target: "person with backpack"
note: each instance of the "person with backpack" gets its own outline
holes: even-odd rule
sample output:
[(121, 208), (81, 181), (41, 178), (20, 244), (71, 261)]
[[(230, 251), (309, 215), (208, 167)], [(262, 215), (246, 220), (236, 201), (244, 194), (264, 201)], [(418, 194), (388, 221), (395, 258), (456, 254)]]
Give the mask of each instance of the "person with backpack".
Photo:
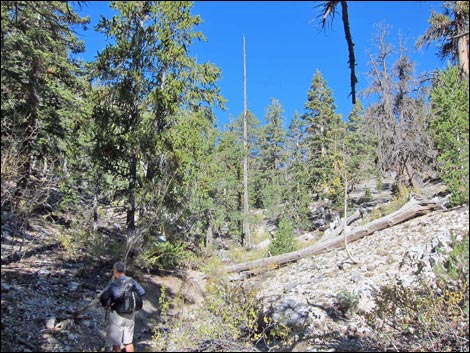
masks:
[(126, 352), (134, 352), (133, 338), (135, 323), (135, 311), (142, 309), (142, 297), (146, 292), (139, 283), (130, 277), (126, 276), (126, 265), (122, 262), (116, 262), (113, 266), (113, 281), (105, 288), (100, 296), (100, 302), (103, 307), (107, 309), (108, 322), (106, 338), (106, 346), (112, 345), (115, 352), (121, 352), (121, 344), (123, 344)]

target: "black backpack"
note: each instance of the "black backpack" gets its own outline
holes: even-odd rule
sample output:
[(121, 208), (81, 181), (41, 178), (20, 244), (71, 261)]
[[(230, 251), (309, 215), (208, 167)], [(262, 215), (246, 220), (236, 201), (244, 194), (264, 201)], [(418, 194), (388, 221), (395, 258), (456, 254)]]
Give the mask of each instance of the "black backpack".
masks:
[(119, 295), (111, 301), (111, 310), (115, 310), (117, 313), (124, 314), (128, 314), (142, 309), (143, 301), (136, 288), (134, 280), (131, 278), (126, 278), (125, 280), (121, 280), (117, 281)]

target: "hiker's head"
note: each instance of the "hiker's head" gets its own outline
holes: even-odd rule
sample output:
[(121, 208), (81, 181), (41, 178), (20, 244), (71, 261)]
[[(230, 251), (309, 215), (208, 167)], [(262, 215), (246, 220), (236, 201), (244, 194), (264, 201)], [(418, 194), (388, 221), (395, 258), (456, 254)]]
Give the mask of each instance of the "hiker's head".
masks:
[(120, 262), (116, 262), (113, 266), (113, 274), (115, 278), (120, 277), (120, 276), (125, 274), (126, 270), (126, 267), (124, 262), (118, 261)]

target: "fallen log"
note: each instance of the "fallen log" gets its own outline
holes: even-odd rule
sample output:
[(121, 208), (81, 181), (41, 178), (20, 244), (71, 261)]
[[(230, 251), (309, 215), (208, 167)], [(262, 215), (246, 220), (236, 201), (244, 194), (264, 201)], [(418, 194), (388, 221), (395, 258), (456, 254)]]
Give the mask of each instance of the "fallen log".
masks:
[(97, 294), (93, 300), (84, 306), (74, 311), (69, 311), (71, 318), (79, 318), (81, 314), (92, 307), (96, 306), (99, 302), (99, 298), (102, 292), (101, 292)]
[(69, 314), (64, 314), (62, 315), (57, 317), (57, 321), (61, 321), (73, 319), (71, 320), (90, 320), (93, 318), (90, 316), (77, 315)]
[(20, 343), (24, 345), (30, 349), (34, 352), (39, 352), (38, 348), (34, 345), (30, 343), (26, 340), (20, 337), (17, 337), (16, 340)]
[[(341, 234), (342, 233), (345, 226), (344, 222), (340, 222), (342, 223), (335, 228), (334, 229), (325, 231), (323, 236), (320, 241), (322, 241), (333, 238)], [(362, 214), (358, 209), (354, 214), (348, 217), (346, 221), (346, 225), (349, 225), (359, 219), (362, 218)]]
[(280, 265), (307, 257), (319, 254), (337, 247), (344, 246), (345, 238), (348, 243), (351, 243), (375, 232), (398, 224), (408, 220), (428, 213), (436, 209), (444, 209), (444, 204), (448, 199), (419, 200), (411, 199), (398, 210), (388, 215), (368, 223), (368, 224), (356, 227), (347, 232), (346, 236), (338, 236), (334, 238), (320, 241), (306, 248), (292, 252), (261, 259), (233, 265), (225, 267), (225, 272), (229, 273), (236, 272), (249, 271), (253, 273), (257, 270), (274, 265)]

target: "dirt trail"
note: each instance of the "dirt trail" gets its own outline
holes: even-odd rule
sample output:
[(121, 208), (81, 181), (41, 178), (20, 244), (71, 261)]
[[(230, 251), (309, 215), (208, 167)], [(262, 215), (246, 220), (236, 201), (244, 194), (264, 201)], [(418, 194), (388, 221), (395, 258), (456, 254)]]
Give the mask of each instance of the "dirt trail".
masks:
[[(78, 319), (71, 319), (67, 313), (72, 312), (90, 302), (107, 284), (111, 275), (112, 259), (104, 258), (87, 261), (85, 256), (79, 256), (75, 260), (64, 250), (58, 239), (59, 229), (44, 221), (32, 221), (30, 226), (23, 235), (16, 235), (10, 221), (2, 222), (1, 310), (1, 352), (22, 351), (27, 352), (56, 351), (66, 352), (83, 351), (103, 351), (106, 333), (105, 312), (99, 304), (89, 309)], [(160, 323), (160, 315), (159, 300), (162, 286), (166, 287), (166, 295), (171, 304), (179, 295), (188, 298), (186, 291), (187, 285), (199, 277), (187, 272), (178, 276), (161, 276), (136, 273), (136, 278), (146, 290), (143, 309), (137, 313), (134, 340), (136, 351), (152, 351), (151, 342), (155, 326)], [(8, 256), (17, 252), (21, 245), (21, 256)], [(200, 292), (191, 288), (194, 295)], [(176, 313), (180, 308), (171, 309)], [(192, 300), (185, 299), (186, 304)]]

